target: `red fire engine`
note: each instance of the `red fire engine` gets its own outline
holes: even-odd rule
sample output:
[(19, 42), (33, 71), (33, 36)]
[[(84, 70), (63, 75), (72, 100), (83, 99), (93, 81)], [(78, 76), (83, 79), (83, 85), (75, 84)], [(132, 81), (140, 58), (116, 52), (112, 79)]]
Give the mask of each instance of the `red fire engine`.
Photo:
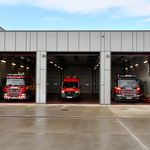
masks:
[(7, 74), (3, 82), (2, 93), (2, 97), (4, 100), (13, 99), (18, 99), (22, 100), (25, 99), (29, 99), (33, 98), (34, 94), (34, 90), (32, 80), (33, 79), (29, 76), (27, 76), (23, 74)]
[(133, 101), (140, 101), (142, 99), (142, 95), (141, 88), (139, 82), (141, 81), (136, 77), (138, 76), (128, 75), (119, 75), (121, 76), (117, 76), (119, 77), (114, 81), (112, 89), (112, 98), (116, 101), (126, 101), (124, 100), (130, 101), (128, 100)]
[(79, 98), (80, 94), (80, 79), (76, 77), (65, 77), (62, 82), (61, 93), (61, 97), (64, 99), (72, 99)]

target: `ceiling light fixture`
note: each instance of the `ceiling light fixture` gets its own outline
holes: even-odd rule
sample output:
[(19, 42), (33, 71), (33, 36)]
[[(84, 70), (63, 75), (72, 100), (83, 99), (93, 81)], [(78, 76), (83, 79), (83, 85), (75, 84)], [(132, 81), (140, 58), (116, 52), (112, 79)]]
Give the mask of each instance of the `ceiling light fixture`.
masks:
[(2, 59), (1, 62), (3, 63), (7, 63), (5, 62), (7, 61)]
[(24, 66), (22, 65), (19, 66), (22, 68), (24, 68)]
[(12, 63), (12, 66), (16, 66), (16, 63)]
[(133, 66), (130, 66), (130, 68), (133, 68)]
[(147, 61), (142, 62), (145, 64), (149, 62)]

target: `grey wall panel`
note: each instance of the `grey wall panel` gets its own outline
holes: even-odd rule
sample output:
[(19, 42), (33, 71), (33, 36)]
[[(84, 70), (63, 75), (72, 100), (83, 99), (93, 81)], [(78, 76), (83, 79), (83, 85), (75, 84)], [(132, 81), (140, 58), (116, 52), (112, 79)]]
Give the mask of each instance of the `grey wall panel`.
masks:
[(137, 51), (144, 51), (144, 42), (143, 39), (144, 41), (143, 32), (137, 32)]
[(89, 32), (80, 32), (79, 35), (79, 51), (89, 51), (90, 46), (89, 41)]
[(58, 49), (56, 50), (61, 51), (68, 51), (68, 32), (58, 32), (58, 46), (57, 44)]
[(48, 65), (44, 62), (46, 61), (47, 62), (46, 60), (47, 56), (45, 55), (48, 55), (44, 52), (39, 53), (41, 54), (40, 59), (40, 68), (46, 70), (47, 66)]
[(100, 75), (101, 81), (101, 85), (104, 85), (104, 77), (105, 79), (104, 75), (105, 63), (105, 58), (104, 60), (105, 56), (105, 53), (103, 52), (101, 52), (100, 57), (101, 58), (100, 61), (101, 62), (100, 65), (100, 69), (101, 77)]
[(101, 38), (100, 40), (101, 36), (100, 38), (100, 32), (90, 32), (90, 51), (100, 51), (101, 50), (100, 48), (101, 42)]
[(68, 43), (69, 41), (69, 51), (75, 51), (75, 52), (79, 50), (79, 38), (78, 40), (79, 33), (77, 32), (69, 32), (69, 36), (68, 34), (69, 38), (68, 36), (69, 39)]
[(109, 61), (111, 61), (110, 57), (111, 58), (110, 52), (105, 52), (105, 70), (110, 70), (111, 68), (111, 62)]
[(137, 51), (137, 33), (135, 32), (133, 32), (133, 52)]
[(111, 86), (110, 82), (111, 84), (110, 79), (111, 76), (110, 75), (110, 70), (106, 70), (105, 73), (105, 104), (110, 104), (111, 100), (110, 102), (110, 96), (111, 96), (110, 92), (111, 90), (110, 89), (110, 84)]
[(31, 51), (37, 51), (37, 32), (31, 32)]
[(37, 52), (36, 55), (36, 84), (39, 85), (40, 83), (40, 67), (41, 63), (40, 65), (41, 60), (41, 56), (40, 52)]
[(46, 71), (48, 70), (40, 70), (40, 75), (41, 73), (40, 80), (40, 103), (44, 103), (42, 104), (46, 103)]
[(31, 34), (32, 33), (28, 32), (26, 34), (26, 51), (31, 51)]
[(47, 51), (51, 52), (52, 51), (56, 51), (57, 49), (57, 32), (47, 32)]
[(150, 52), (150, 32), (145, 32), (144, 35), (144, 51), (149, 52)]
[(16, 51), (26, 51), (26, 32), (16, 32)]
[(100, 74), (99, 72), (100, 76), (100, 86), (101, 84), (100, 89), (100, 103), (103, 104), (105, 103), (105, 90), (104, 86), (105, 80), (105, 68), (104, 70), (105, 62), (105, 53), (103, 52), (101, 52), (100, 57), (101, 58), (100, 61), (101, 62), (100, 67)]
[(105, 43), (104, 47), (105, 51), (110, 51), (111, 47), (110, 48), (111, 43), (110, 32), (105, 32), (105, 33), (104, 37)]
[(121, 51), (121, 32), (111, 32), (111, 51)]
[(15, 51), (16, 49), (16, 33), (14, 32), (5, 32), (5, 51)]
[(0, 51), (4, 51), (4, 43), (5, 37), (4, 39), (5, 33), (4, 32), (0, 32)]
[(38, 32), (37, 37), (37, 50), (40, 51), (46, 51), (46, 32)]
[(133, 46), (132, 45), (133, 41), (131, 40), (133, 39), (132, 36), (132, 32), (122, 32), (122, 51), (132, 51)]

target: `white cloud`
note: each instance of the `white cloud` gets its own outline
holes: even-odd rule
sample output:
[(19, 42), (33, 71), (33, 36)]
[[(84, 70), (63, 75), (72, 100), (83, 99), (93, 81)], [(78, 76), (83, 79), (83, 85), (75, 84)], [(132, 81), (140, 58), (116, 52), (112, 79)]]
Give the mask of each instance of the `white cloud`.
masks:
[(146, 18), (145, 20), (144, 18), (144, 22), (150, 22), (150, 18)]
[(114, 14), (117, 16), (130, 16), (134, 17), (141, 16), (150, 16), (150, 0), (0, 0), (0, 5), (11, 5), (24, 4), (28, 4), (46, 9), (54, 10), (58, 10), (70, 13), (78, 13), (87, 14), (96, 13), (104, 11), (108, 11), (112, 9), (116, 9), (118, 13), (119, 14)]

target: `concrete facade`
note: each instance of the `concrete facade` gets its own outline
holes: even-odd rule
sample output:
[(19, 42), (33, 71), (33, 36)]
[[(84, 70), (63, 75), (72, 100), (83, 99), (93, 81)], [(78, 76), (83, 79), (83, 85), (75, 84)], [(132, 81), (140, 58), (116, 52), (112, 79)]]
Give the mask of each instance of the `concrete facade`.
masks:
[(100, 52), (100, 60), (101, 64), (100, 71), (100, 96), (101, 104), (110, 104), (110, 95), (111, 73), (111, 52), (150, 52), (150, 31), (0, 31), (0, 52), (36, 52), (36, 57), (37, 55), (36, 62), (36, 103), (46, 103), (46, 87), (47, 57), (47, 52)]

